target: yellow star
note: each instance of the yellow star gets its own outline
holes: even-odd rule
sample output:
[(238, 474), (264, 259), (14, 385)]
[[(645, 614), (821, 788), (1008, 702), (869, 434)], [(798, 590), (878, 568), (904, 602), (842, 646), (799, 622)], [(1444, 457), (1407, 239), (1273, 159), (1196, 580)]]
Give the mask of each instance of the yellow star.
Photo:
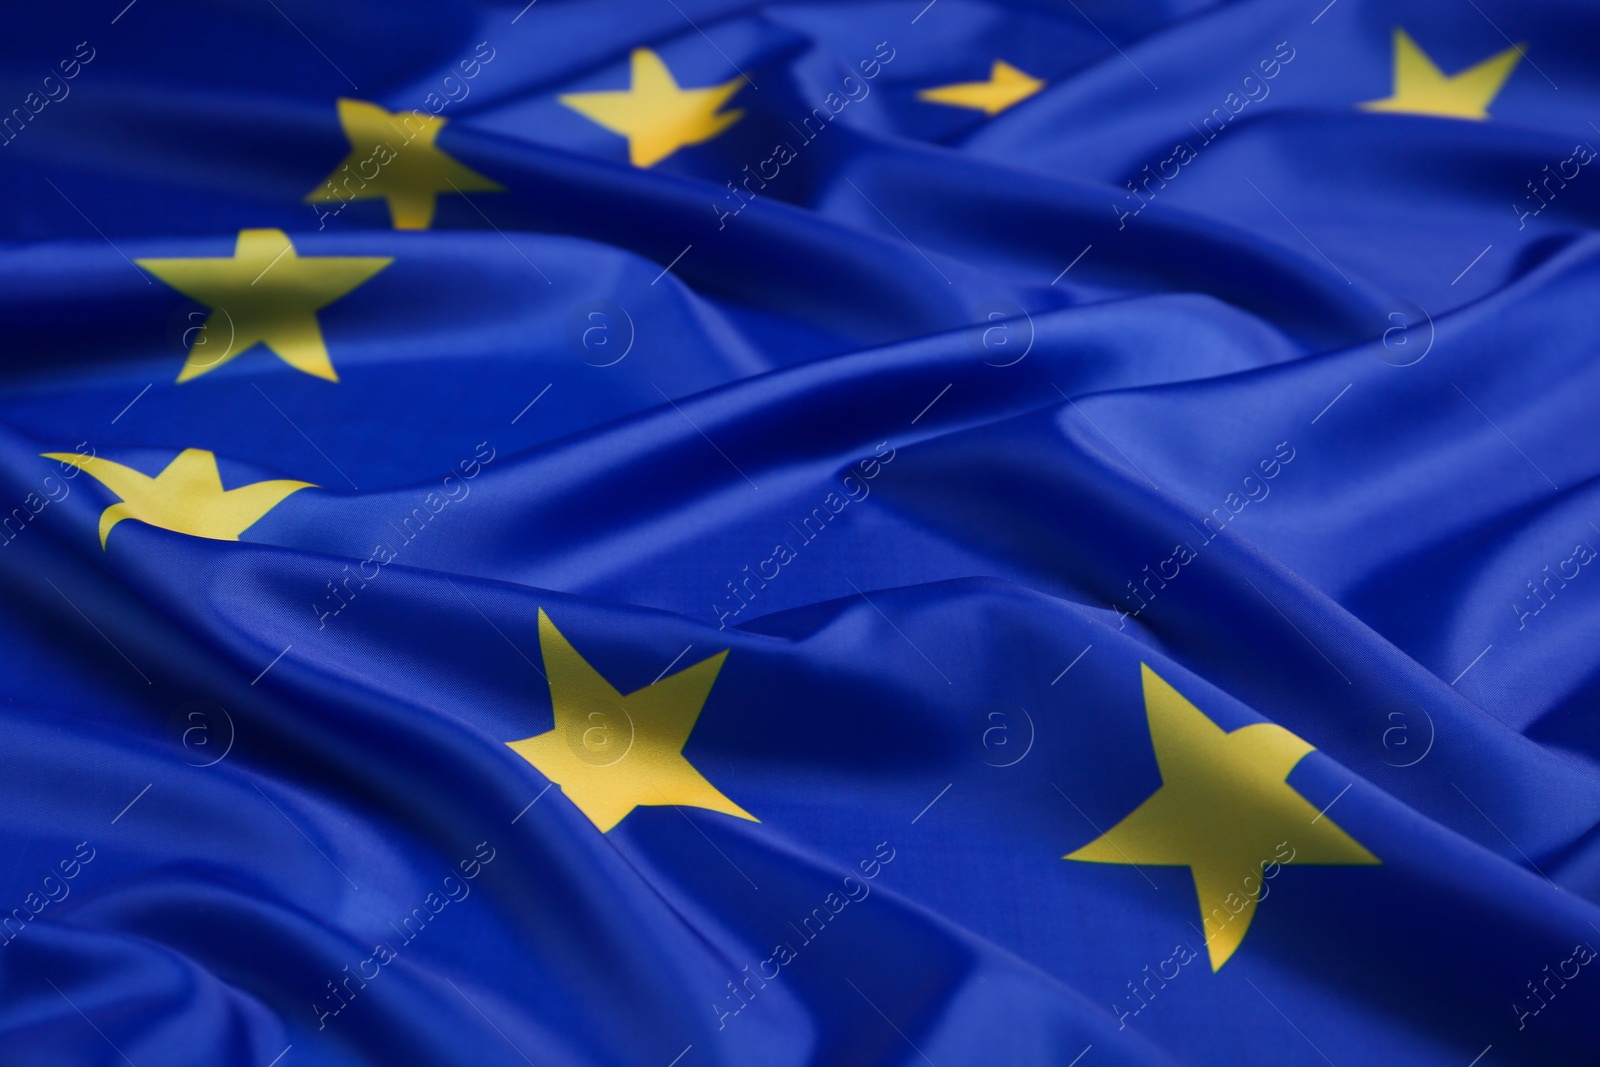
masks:
[(681, 89), (660, 57), (648, 48), (637, 48), (631, 54), (631, 84), (628, 90), (560, 94), (559, 101), (601, 126), (628, 139), (631, 163), (645, 169), (675, 153), (680, 148), (711, 140), (744, 115), (742, 109), (719, 113), (719, 109), (742, 87), (743, 77), (705, 88)]
[(1515, 45), (1453, 75), (1445, 75), (1403, 29), (1396, 26), (1393, 32), (1394, 48), (1394, 90), (1391, 96), (1357, 105), (1364, 110), (1406, 113), (1484, 121), (1488, 116), (1487, 106), (1494, 100), (1523, 54), (1521, 45)]
[(155, 479), (107, 459), (75, 453), (47, 453), (41, 455), (80, 467), (122, 499), (104, 510), (99, 521), (99, 535), (104, 549), (111, 528), (124, 519), (133, 519), (158, 527), (200, 537), (237, 541), (240, 534), (292, 493), (314, 485), (296, 480), (267, 480), (224, 491), (213, 452), (192, 448), (182, 451)]
[(1003, 61), (998, 59), (993, 62), (989, 80), (957, 83), (922, 90), (917, 93), (918, 99), (942, 105), (980, 110), (991, 116), (995, 115), (1036, 94), (1047, 85), (1045, 81), (1033, 77)]
[(681, 754), (727, 655), (725, 651), (625, 696), (619, 692), (588, 664), (540, 608), (538, 616), (541, 648), (554, 712), (554, 729), (507, 745), (551, 779), (602, 833), (611, 829), (639, 805), (677, 805), (699, 807), (754, 821), (759, 821), (726, 797)]
[(189, 351), (188, 359), (176, 379), (179, 384), (212, 370), (261, 343), (297, 370), (332, 381), (337, 381), (315, 312), (354, 290), (392, 262), (391, 257), (299, 257), (285, 232), (274, 229), (240, 230), (234, 256), (217, 258), (146, 258), (135, 261), (175, 289), (212, 309)]
[(1189, 866), (1195, 882), (1214, 972), (1239, 948), (1253, 917), (1258, 900), (1268, 891), (1263, 884), (1263, 869), (1282, 864), (1364, 865), (1382, 863), (1288, 785), (1287, 776), (1313, 746), (1276, 724), (1260, 723), (1225, 732), (1147, 666), (1140, 665), (1151, 739), (1163, 784), (1153, 795), (1099, 838), (1064, 857), (1069, 860), (1116, 864)]
[(440, 150), (435, 141), (448, 120), (419, 111), (390, 112), (374, 103), (342, 98), (336, 102), (340, 121), (351, 146), (350, 152), (322, 184), (305, 197), (308, 203), (380, 198), (387, 199), (394, 229), (427, 230), (434, 216), (437, 195), (445, 192), (504, 191), (504, 187), (467, 167)]

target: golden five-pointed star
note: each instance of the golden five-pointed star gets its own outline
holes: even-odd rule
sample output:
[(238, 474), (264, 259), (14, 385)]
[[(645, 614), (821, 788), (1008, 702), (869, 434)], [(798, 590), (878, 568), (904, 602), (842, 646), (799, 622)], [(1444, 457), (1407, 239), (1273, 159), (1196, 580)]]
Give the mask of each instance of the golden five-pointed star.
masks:
[(1241, 944), (1262, 895), (1264, 869), (1280, 864), (1364, 865), (1382, 862), (1286, 784), (1288, 775), (1313, 746), (1276, 724), (1260, 723), (1225, 732), (1148, 667), (1141, 664), (1144, 697), (1151, 738), (1163, 784), (1147, 800), (1100, 837), (1064, 857), (1069, 860), (1116, 864), (1189, 866), (1195, 882), (1213, 970), (1219, 969)]
[(238, 540), (240, 534), (293, 492), (315, 485), (296, 480), (267, 480), (224, 491), (213, 452), (192, 448), (182, 451), (155, 479), (107, 459), (75, 453), (47, 453), (41, 455), (80, 467), (122, 499), (104, 510), (99, 521), (99, 535), (104, 549), (110, 531), (118, 522), (128, 518), (189, 535), (224, 540)]
[(211, 309), (176, 380), (181, 383), (208, 372), (249, 350), (259, 341), (297, 370), (332, 381), (337, 380), (315, 313), (358, 287), (393, 262), (391, 257), (300, 257), (286, 234), (278, 229), (241, 229), (232, 258), (143, 258), (135, 261), (167, 284)]
[(986, 81), (956, 83), (922, 90), (917, 93), (918, 99), (943, 105), (980, 110), (992, 116), (1038, 93), (1047, 84), (1042, 80), (1031, 76), (1002, 60), (993, 61), (990, 78)]
[(718, 111), (743, 85), (743, 76), (710, 87), (681, 89), (660, 57), (648, 48), (637, 48), (631, 54), (631, 86), (626, 90), (573, 93), (558, 96), (561, 103), (628, 140), (631, 163), (645, 169), (675, 153), (679, 148), (709, 141), (743, 116), (743, 110)]
[(1364, 110), (1407, 113), (1474, 120), (1488, 119), (1488, 108), (1523, 55), (1521, 45), (1515, 45), (1453, 75), (1446, 75), (1401, 27), (1393, 30), (1394, 52), (1394, 89), (1391, 96), (1358, 105)]
[(554, 729), (507, 745), (550, 778), (602, 833), (610, 830), (638, 805), (675, 805), (699, 807), (754, 821), (759, 821), (720, 792), (681, 753), (727, 655), (725, 651), (624, 696), (587, 663), (540, 608), (538, 618), (541, 649), (554, 713)]
[(467, 167), (442, 151), (435, 143), (447, 120), (421, 111), (391, 112), (373, 103), (342, 98), (337, 101), (339, 119), (351, 146), (349, 154), (305, 200), (310, 203), (382, 198), (387, 200), (394, 229), (428, 229), (434, 215), (438, 193), (505, 190), (503, 186)]

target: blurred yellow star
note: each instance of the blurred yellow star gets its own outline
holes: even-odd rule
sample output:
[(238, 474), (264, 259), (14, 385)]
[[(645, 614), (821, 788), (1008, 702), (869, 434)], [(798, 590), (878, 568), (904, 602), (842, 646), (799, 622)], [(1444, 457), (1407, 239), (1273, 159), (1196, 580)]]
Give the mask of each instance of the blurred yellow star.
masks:
[(1046, 81), (1033, 77), (1004, 61), (996, 59), (992, 65), (990, 78), (986, 81), (963, 82), (925, 89), (917, 93), (918, 99), (933, 103), (982, 111), (991, 117), (1036, 94), (1045, 87)]
[(435, 213), (437, 194), (474, 191), (500, 192), (504, 187), (455, 160), (435, 144), (447, 120), (421, 111), (391, 112), (373, 103), (341, 97), (337, 102), (339, 119), (351, 146), (349, 154), (305, 200), (310, 203), (386, 198), (395, 230), (427, 230)]
[(300, 257), (286, 233), (277, 229), (241, 229), (233, 257), (137, 259), (137, 263), (173, 288), (212, 309), (194, 342), (176, 382), (183, 383), (234, 359), (260, 342), (297, 370), (332, 381), (338, 381), (322, 336), (316, 312), (354, 290), (392, 262), (390, 257)]
[(47, 453), (42, 455), (83, 469), (122, 500), (103, 511), (98, 528), (103, 549), (112, 528), (124, 519), (134, 519), (147, 524), (198, 537), (237, 541), (240, 534), (292, 493), (314, 485), (292, 480), (267, 480), (224, 491), (214, 453), (192, 447), (181, 452), (154, 479), (128, 467), (100, 457), (75, 453)]
[(1227, 733), (1144, 664), (1140, 668), (1151, 740), (1163, 783), (1155, 793), (1100, 837), (1062, 858), (1070, 860), (1112, 864), (1189, 866), (1195, 883), (1213, 970), (1220, 969), (1241, 944), (1263, 895), (1263, 868), (1286, 864), (1365, 865), (1382, 862), (1290, 787), (1286, 778), (1313, 746), (1276, 724), (1258, 722)]
[(559, 101), (601, 126), (628, 139), (631, 164), (645, 169), (675, 153), (679, 148), (711, 140), (744, 115), (743, 110), (718, 111), (740, 89), (744, 81), (742, 76), (714, 86), (682, 90), (660, 57), (648, 48), (636, 48), (631, 54), (631, 86), (626, 90), (560, 94)]
[(538, 618), (541, 648), (554, 714), (554, 729), (508, 745), (560, 788), (602, 833), (611, 830), (638, 805), (674, 805), (698, 807), (753, 821), (759, 821), (720, 792), (683, 756), (683, 751), (727, 654), (726, 650), (625, 696), (589, 665), (540, 608)]
[(1488, 118), (1488, 107), (1498, 94), (1523, 55), (1522, 46), (1515, 45), (1453, 75), (1446, 75), (1401, 27), (1393, 30), (1394, 54), (1394, 91), (1390, 97), (1358, 104), (1362, 110), (1405, 113), (1482, 121)]

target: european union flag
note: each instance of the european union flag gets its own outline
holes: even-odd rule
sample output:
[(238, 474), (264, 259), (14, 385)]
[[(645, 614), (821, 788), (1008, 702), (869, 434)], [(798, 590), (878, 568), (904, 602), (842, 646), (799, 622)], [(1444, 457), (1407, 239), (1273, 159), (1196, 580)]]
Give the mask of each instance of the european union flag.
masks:
[(14, 7), (0, 36), (0, 730), (0, 1061), (7, 1065), (706, 1067), (1236, 1065), (1476, 1067), (1600, 1063), (1600, 350), (1591, 319), (1600, 296), (1600, 6), (1440, 0), (451, 0), (95, 0)]

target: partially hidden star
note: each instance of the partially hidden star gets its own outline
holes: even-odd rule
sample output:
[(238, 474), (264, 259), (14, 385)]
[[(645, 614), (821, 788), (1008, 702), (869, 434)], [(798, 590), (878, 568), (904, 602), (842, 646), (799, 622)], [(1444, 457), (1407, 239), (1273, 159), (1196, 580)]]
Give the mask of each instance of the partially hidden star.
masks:
[(682, 754), (727, 655), (726, 650), (624, 696), (585, 660), (540, 608), (538, 622), (541, 648), (554, 714), (554, 729), (507, 745), (563, 789), (565, 795), (602, 833), (611, 830), (638, 805), (673, 805), (701, 808), (759, 822), (712, 785)]
[(154, 478), (126, 466), (101, 457), (74, 453), (43, 453), (44, 457), (61, 461), (84, 470), (121, 499), (104, 510), (99, 520), (99, 536), (104, 549), (112, 528), (126, 518), (197, 537), (235, 541), (247, 529), (296, 490), (315, 487), (313, 483), (291, 480), (267, 480), (224, 491), (214, 452), (190, 447), (181, 452)]
[(395, 230), (426, 230), (432, 223), (439, 194), (504, 191), (504, 186), (462, 164), (439, 148), (437, 140), (448, 119), (418, 111), (391, 112), (371, 102), (342, 98), (337, 101), (338, 118), (351, 147), (347, 156), (305, 200), (310, 203), (371, 199), (386, 199)]
[(637, 48), (631, 54), (631, 83), (629, 89), (561, 94), (559, 101), (597, 124), (628, 139), (630, 162), (641, 169), (651, 167), (684, 147), (699, 144), (716, 137), (743, 116), (743, 110), (720, 111), (723, 105), (745, 84), (742, 76), (709, 87), (681, 89), (660, 56), (649, 48)]
[(185, 364), (175, 380), (181, 384), (231, 361), (261, 343), (296, 370), (331, 381), (337, 380), (316, 312), (350, 293), (393, 262), (392, 257), (300, 256), (286, 233), (276, 229), (241, 229), (232, 257), (140, 258), (137, 264), (180, 292), (211, 309), (203, 325), (193, 336)]
[(925, 89), (917, 92), (917, 98), (926, 102), (982, 111), (988, 115), (993, 116), (1036, 94), (1046, 86), (1045, 81), (1029, 75), (1005, 61), (997, 59), (993, 62), (989, 79), (985, 81), (962, 82)]
[(1163, 785), (1136, 809), (1095, 840), (1064, 857), (1068, 860), (1112, 864), (1190, 867), (1196, 888), (1213, 971), (1220, 969), (1241, 945), (1263, 895), (1263, 870), (1285, 864), (1370, 865), (1382, 862), (1286, 783), (1289, 773), (1314, 747), (1277, 724), (1257, 723), (1227, 733), (1145, 664), (1140, 667), (1151, 740)]
[(1488, 118), (1488, 109), (1523, 56), (1522, 46), (1514, 45), (1452, 75), (1446, 75), (1402, 28), (1396, 27), (1393, 32), (1394, 63), (1393, 90), (1391, 96), (1359, 104), (1360, 108), (1371, 111), (1405, 113), (1481, 121)]

